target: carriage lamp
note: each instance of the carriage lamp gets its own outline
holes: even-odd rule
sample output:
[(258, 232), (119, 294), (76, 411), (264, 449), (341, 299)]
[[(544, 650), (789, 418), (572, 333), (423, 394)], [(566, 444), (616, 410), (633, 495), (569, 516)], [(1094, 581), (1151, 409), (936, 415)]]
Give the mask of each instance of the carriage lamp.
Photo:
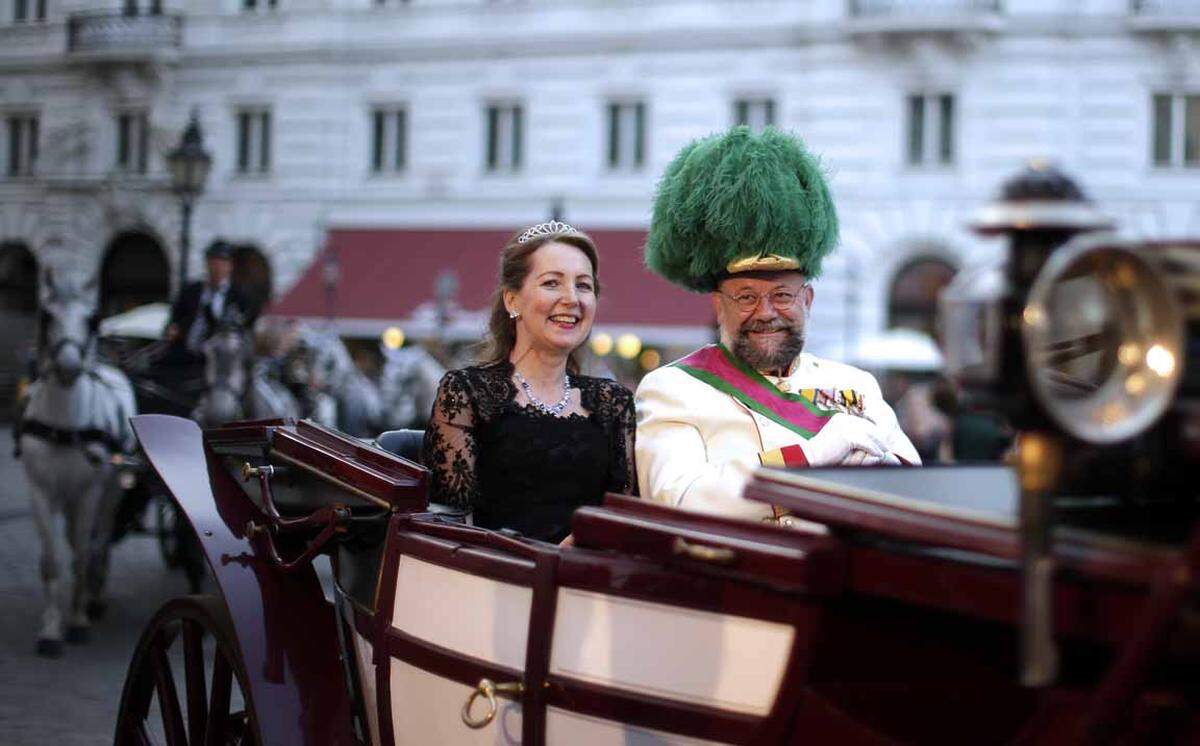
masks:
[[(966, 274), (952, 282), (940, 304), (940, 323), (946, 346), (947, 373), (961, 384), (969, 403), (1004, 413), (1017, 430), (1016, 469), (1021, 489), (1017, 508), (1021, 551), (1022, 587), (1021, 682), (1028, 687), (1048, 686), (1057, 678), (1058, 658), (1053, 635), (1053, 496), (1061, 479), (1062, 421), (1073, 420), (1080, 413), (1056, 407), (1059, 390), (1048, 391), (1047, 374), (1063, 385), (1078, 384), (1075, 393), (1096, 383), (1092, 379), (1082, 380), (1082, 371), (1042, 374), (1047, 363), (1064, 363), (1085, 357), (1108, 337), (1062, 331), (1062, 325), (1098, 324), (1105, 330), (1106, 311), (1091, 302), (1058, 294), (1056, 281), (1043, 279), (1043, 269), (1057, 257), (1056, 252), (1074, 236), (1111, 227), (1111, 222), (1096, 211), (1075, 182), (1047, 163), (1033, 163), (1003, 185), (1000, 197), (981, 210), (971, 227), (982, 236), (1008, 236), (1007, 257), (1003, 265)], [(1107, 376), (1108, 369), (1102, 364), (1088, 372), (1093, 379)], [(1031, 292), (1040, 278), (1037, 295)]]
[(982, 236), (1007, 236), (1007, 255), (1002, 264), (959, 274), (940, 299), (940, 327), (946, 346), (947, 373), (960, 382), (975, 403), (1006, 413), (1018, 429), (1047, 426), (1047, 415), (1034, 405), (1029, 387), (1013, 383), (1024, 380), (1027, 367), (1023, 331), (1038, 322), (1047, 309), (1029, 303), (1029, 292), (1050, 257), (1074, 236), (1110, 229), (1113, 222), (1098, 212), (1073, 180), (1048, 163), (1034, 162), (1002, 185), (1000, 197), (980, 210), (970, 227)]
[(197, 111), (193, 109), (189, 122), (184, 131), (178, 146), (167, 154), (166, 158), (171, 176), (172, 189), (180, 201), (181, 213), (179, 270), (177, 292), (181, 292), (187, 281), (189, 256), (192, 209), (195, 202), (203, 192), (205, 184), (212, 165), (212, 156), (205, 150)]
[(1021, 323), (1027, 379), (1037, 406), (1058, 428), (1086, 443), (1101, 445), (1123, 442), (1146, 431), (1162, 417), (1174, 400), (1182, 372), (1176, 362), (1183, 354), (1185, 331), (1182, 312), (1167, 279), (1153, 257), (1109, 239), (1090, 237), (1076, 238), (1049, 259), (1030, 290)]

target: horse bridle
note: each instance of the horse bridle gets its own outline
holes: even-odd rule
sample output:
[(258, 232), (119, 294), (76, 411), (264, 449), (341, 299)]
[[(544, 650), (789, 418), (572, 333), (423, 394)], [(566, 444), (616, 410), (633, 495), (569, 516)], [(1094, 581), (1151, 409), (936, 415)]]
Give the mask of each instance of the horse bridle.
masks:
[(42, 326), (39, 346), (49, 361), (49, 372), (58, 376), (60, 372), (57, 363), (57, 359), (61, 351), (69, 345), (73, 345), (77, 348), (81, 360), (86, 360), (88, 351), (92, 346), (98, 334), (98, 316), (94, 314), (89, 317), (87, 325), (88, 332), (82, 341), (69, 338), (63, 338), (56, 341), (46, 349), (48, 321), (52, 315), (47, 311), (42, 311)]
[(234, 401), (242, 402), (246, 394), (249, 376), (247, 372), (241, 376), (242, 382), (240, 389), (229, 381), (235, 376), (230, 376), (224, 379), (211, 383), (206, 382), (207, 388), (203, 398), (210, 401), (213, 394), (219, 392), (226, 392)]

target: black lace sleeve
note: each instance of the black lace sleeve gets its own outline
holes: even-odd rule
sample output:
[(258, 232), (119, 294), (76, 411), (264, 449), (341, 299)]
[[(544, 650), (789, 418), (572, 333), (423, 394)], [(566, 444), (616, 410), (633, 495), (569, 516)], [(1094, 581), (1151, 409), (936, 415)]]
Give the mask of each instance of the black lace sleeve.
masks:
[(476, 471), (477, 445), (474, 430), (477, 418), (473, 407), (469, 378), (464, 370), (453, 370), (446, 373), (440, 383), (423, 443), (423, 462), (430, 472), (430, 500), (460, 508), (470, 509), (477, 504), (479, 496), (479, 484)]
[(606, 490), (622, 494), (637, 495), (638, 486), (635, 459), (635, 443), (636, 421), (633, 394), (619, 383), (601, 379), (593, 379), (589, 400), (584, 403), (603, 423), (609, 433), (610, 445), (610, 470)]
[(614, 432), (617, 436), (618, 442), (614, 444), (614, 454), (620, 451), (623, 455), (623, 460), (625, 485), (624, 494), (638, 496), (639, 492), (635, 456), (636, 418), (633, 393), (623, 387), (619, 387), (619, 415)]

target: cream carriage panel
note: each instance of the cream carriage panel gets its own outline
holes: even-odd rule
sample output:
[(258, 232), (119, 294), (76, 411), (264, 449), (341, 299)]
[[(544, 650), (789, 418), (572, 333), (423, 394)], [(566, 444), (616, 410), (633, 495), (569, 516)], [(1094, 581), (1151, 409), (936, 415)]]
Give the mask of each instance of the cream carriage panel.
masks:
[(560, 588), (549, 671), (554, 675), (737, 713), (766, 716), (772, 708), (788, 662), (794, 635), (793, 626), (750, 618), (677, 607), (568, 588)]
[(532, 595), (532, 589), (443, 567), (405, 554), (399, 561), (395, 607), (392, 623), (395, 628), (419, 639), (460, 654), (520, 671), (524, 670)]
[(381, 743), (379, 734), (375, 669), (373, 662), (373, 647), (369, 641), (357, 632), (352, 632), (351, 637), (359, 679), (360, 690), (363, 698), (363, 706), (369, 732), (370, 744), (377, 745)]
[(498, 711), (494, 721), (483, 729), (473, 730), (465, 726), (461, 718), (461, 709), (475, 688), (433, 674), (393, 658), (390, 675), (391, 703), (395, 745), (401, 746), (468, 745), (507, 746), (521, 743), (522, 717), (520, 703), (498, 696)]
[(720, 742), (696, 739), (676, 734), (642, 728), (551, 707), (547, 710), (546, 723), (546, 744), (571, 744), (577, 746), (715, 746)]

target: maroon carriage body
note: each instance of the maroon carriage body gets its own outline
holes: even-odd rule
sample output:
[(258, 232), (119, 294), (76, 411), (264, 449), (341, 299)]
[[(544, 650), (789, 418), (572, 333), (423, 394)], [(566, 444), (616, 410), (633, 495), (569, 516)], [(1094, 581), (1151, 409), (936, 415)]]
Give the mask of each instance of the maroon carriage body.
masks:
[[(1071, 742), (1119, 734), (1127, 740), (1196, 733), (1189, 686), (1137, 668), (1131, 647), (1163, 657), (1143, 640), (1157, 592), (1186, 566), (1183, 552), (1067, 534), (1059, 544), (1055, 599), (1065, 675), (1059, 686), (1034, 691), (1018, 685), (1016, 535), (1010, 521), (849, 493), (829, 494), (787, 473), (762, 472), (746, 492), (829, 526), (824, 534), (705, 516), (618, 496), (575, 513), (575, 546), (567, 549), (447, 521), (426, 511), (424, 471), (419, 466), (306, 422), (240, 423), (206, 433), (184, 420), (150, 415), (135, 422), (148, 459), (191, 521), (211, 566), (225, 611), (213, 635), (228, 644), (249, 707), (240, 727), (264, 743), (625, 743), (793, 743)], [(170, 644), (171, 626), (152, 626), (131, 670), (117, 738), (146, 716), (149, 693), (170, 694), (157, 651)], [(186, 686), (187, 713), (163, 718), (187, 733), (211, 734), (218, 695), (205, 693), (202, 665), (199, 684)], [(333, 601), (327, 601), (307, 557), (319, 551), (333, 559)], [(198, 613), (167, 615), (194, 651)], [(193, 726), (191, 712), (210, 713)]]

